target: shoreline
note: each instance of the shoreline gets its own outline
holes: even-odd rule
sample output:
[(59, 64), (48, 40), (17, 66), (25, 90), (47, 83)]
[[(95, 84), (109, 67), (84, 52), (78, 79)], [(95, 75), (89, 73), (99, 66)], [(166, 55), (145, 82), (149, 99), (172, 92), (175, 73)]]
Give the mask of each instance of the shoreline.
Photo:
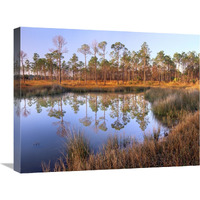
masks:
[[(62, 158), (58, 159), (54, 164), (53, 168), (52, 170), (49, 163), (41, 162), (42, 172), (59, 171), (76, 171), (89, 170), (112, 169), (144, 168), (155, 167), (187, 166), (194, 166), (199, 165), (199, 146), (198, 141), (199, 133), (198, 135), (199, 125), (199, 111), (193, 113), (189, 113), (185, 120), (183, 120), (172, 129), (167, 137), (160, 138), (160, 132), (154, 132), (152, 136), (146, 136), (146, 139), (142, 143), (138, 143), (134, 138), (129, 138), (127, 144), (123, 139), (121, 144), (119, 143), (117, 137), (108, 138), (107, 143), (103, 147), (101, 151), (99, 151), (95, 154), (91, 151), (87, 140), (83, 134), (76, 133), (68, 138), (69, 140), (66, 147), (66, 154), (64, 154)], [(80, 146), (76, 146), (77, 142)], [(125, 143), (125, 146), (121, 145)]]
[(115, 82), (108, 83), (107, 85), (103, 85), (103, 82), (99, 82), (99, 84), (95, 85), (95, 83), (91, 81), (87, 84), (83, 81), (80, 83), (76, 81), (64, 81), (60, 84), (59, 85), (57, 81), (52, 82), (50, 81), (27, 81), (24, 83), (26, 84), (15, 81), (14, 84), (14, 96), (17, 97), (21, 96), (22, 97), (51, 95), (60, 94), (67, 92), (85, 93), (86, 92), (100, 92), (104, 93), (109, 92), (142, 92), (152, 88), (156, 88), (181, 89), (190, 89), (199, 90), (199, 85), (190, 83), (189, 84), (183, 83), (173, 83), (175, 82), (163, 83), (159, 84), (159, 82), (148, 82), (144, 85), (143, 83), (134, 81), (133, 84), (124, 84), (120, 83), (118, 86)]
[[(58, 81), (40, 80), (26, 80), (26, 82), (24, 84), (21, 79), (21, 81), (20, 84), (18, 83), (18, 86), (20, 85), (21, 86), (22, 89), (27, 88), (33, 87), (50, 86), (57, 85), (61, 86), (65, 88), (82, 88), (86, 89), (97, 88), (101, 88), (108, 89), (112, 88), (129, 87), (150, 87), (169, 88), (178, 88), (191, 89), (189, 88), (195, 89), (199, 89), (199, 85), (197, 81), (197, 83), (173, 82), (160, 82), (160, 83), (157, 81), (146, 81), (145, 85), (142, 81), (132, 81), (131, 83), (125, 82), (127, 83), (123, 83), (121, 80), (118, 86), (116, 81), (108, 81), (105, 86), (103, 82), (99, 82), (96, 84), (95, 85), (95, 81), (88, 81), (86, 84), (85, 81), (78, 82), (80, 81), (71, 81), (73, 80), (66, 81), (62, 81), (61, 85), (60, 83), (59, 85)], [(15, 84), (16, 86), (19, 81), (15, 81), (14, 86)]]

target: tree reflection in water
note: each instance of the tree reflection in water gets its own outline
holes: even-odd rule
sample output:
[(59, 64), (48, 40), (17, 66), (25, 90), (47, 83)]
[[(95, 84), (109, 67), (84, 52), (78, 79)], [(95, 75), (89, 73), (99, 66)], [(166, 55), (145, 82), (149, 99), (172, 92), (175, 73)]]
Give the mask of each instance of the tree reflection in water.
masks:
[(89, 100), (89, 104), (92, 111), (93, 112), (95, 113), (94, 118), (94, 122), (93, 129), (95, 133), (97, 133), (99, 128), (98, 125), (99, 125), (99, 121), (100, 121), (97, 116), (98, 111), (100, 102), (98, 101), (97, 97), (97, 93), (95, 94), (90, 94)]
[(92, 122), (91, 118), (92, 119), (91, 117), (88, 117), (87, 110), (88, 112), (87, 107), (87, 93), (85, 96), (85, 100), (86, 110), (85, 117), (80, 119), (79, 118), (80, 123), (81, 123), (85, 126), (90, 126)]
[(139, 106), (138, 107), (139, 109), (137, 113), (136, 114), (136, 120), (138, 124), (139, 124), (142, 131), (146, 131), (145, 130), (149, 122), (148, 116), (147, 116), (149, 112), (148, 103), (145, 101), (144, 96), (145, 95), (138, 95), (137, 98), (138, 99), (137, 102)]
[[(85, 94), (71, 93), (67, 93), (62, 95), (57, 96), (37, 98), (37, 97), (30, 98), (24, 99), (23, 105), (20, 111), (20, 108), (16, 109), (16, 114), (19, 115), (21, 111), (23, 117), (28, 117), (30, 113), (29, 109), (34, 105), (37, 112), (39, 115), (43, 109), (47, 109), (45, 111), (49, 117), (59, 119), (59, 121), (53, 122), (53, 125), (58, 126), (57, 130), (57, 134), (61, 136), (66, 136), (70, 128), (70, 121), (72, 125), (78, 127), (78, 124), (74, 124), (70, 120), (65, 122), (66, 113), (73, 112), (76, 118), (78, 118), (80, 109), (83, 106), (85, 106), (85, 117), (79, 118), (79, 122), (85, 127), (89, 127), (97, 133), (100, 130), (106, 132), (110, 128), (116, 130), (121, 130), (126, 127), (129, 123), (137, 123), (142, 131), (145, 131), (149, 122), (148, 114), (150, 109), (149, 104), (144, 98), (144, 93), (137, 94), (131, 93), (91, 93)], [(94, 113), (94, 117), (92, 120), (91, 114)]]
[(117, 130), (122, 130), (120, 129), (124, 128), (124, 125), (122, 121), (122, 114), (119, 109), (120, 107), (120, 100), (119, 95), (118, 93), (112, 101), (111, 109), (111, 113), (110, 114), (111, 118), (116, 118), (116, 121), (115, 119), (114, 123), (111, 124), (111, 127)]
[(58, 118), (56, 119), (61, 119), (60, 121), (54, 122), (53, 121), (53, 125), (58, 126), (57, 130), (57, 134), (62, 137), (67, 136), (67, 135), (70, 130), (70, 125), (69, 127), (70, 123), (66, 121), (65, 122), (63, 118), (65, 113), (67, 112), (63, 110), (62, 105), (63, 104), (62, 97), (60, 97), (60, 98), (57, 103), (58, 103), (58, 107), (57, 111), (56, 109), (51, 109), (48, 115), (48, 116)]
[[(24, 105), (21, 109), (22, 116), (26, 117), (31, 114), (30, 113), (29, 109), (27, 109), (27, 99), (24, 99)], [(19, 110), (19, 112), (20, 112), (20, 111)]]
[(14, 99), (14, 106), (15, 110), (14, 108), (16, 116), (19, 117), (21, 112), (20, 108), (20, 104), (21, 100), (19, 99)]
[(103, 131), (107, 131), (108, 127), (107, 129), (106, 120), (107, 122), (106, 117), (106, 112), (109, 107), (111, 103), (109, 96), (110, 95), (103, 94), (102, 93), (100, 102), (101, 106), (101, 110), (103, 110), (104, 114), (103, 116), (99, 118), (99, 120), (100, 124), (98, 128)]

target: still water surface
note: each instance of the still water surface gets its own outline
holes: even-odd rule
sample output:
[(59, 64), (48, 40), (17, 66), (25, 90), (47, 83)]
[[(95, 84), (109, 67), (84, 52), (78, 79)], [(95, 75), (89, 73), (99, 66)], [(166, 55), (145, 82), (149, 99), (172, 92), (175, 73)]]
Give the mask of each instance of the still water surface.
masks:
[(19, 104), (15, 106), (16, 117), (20, 117), (21, 139), (21, 164), (22, 172), (37, 172), (41, 171), (41, 162), (47, 162), (51, 161), (51, 167), (53, 168), (54, 164), (61, 155), (64, 149), (65, 140), (69, 130), (82, 131), (90, 143), (91, 147), (94, 151), (98, 151), (107, 141), (108, 137), (116, 135), (126, 137), (134, 137), (137, 141), (142, 142), (144, 138), (144, 134), (151, 134), (155, 128), (156, 129), (161, 128), (161, 135), (166, 129), (154, 116), (151, 110), (151, 104), (144, 99), (144, 93), (135, 94), (133, 93), (128, 94), (124, 93), (90, 93), (86, 94), (66, 93), (58, 96), (36, 97), (21, 99)]

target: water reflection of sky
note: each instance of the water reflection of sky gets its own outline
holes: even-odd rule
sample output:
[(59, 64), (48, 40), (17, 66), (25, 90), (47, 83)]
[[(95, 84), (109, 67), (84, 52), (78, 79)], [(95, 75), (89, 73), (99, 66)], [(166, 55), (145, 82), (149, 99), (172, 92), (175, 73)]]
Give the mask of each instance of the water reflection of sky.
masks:
[(105, 93), (98, 93), (80, 94), (69, 93), (58, 96), (52, 97), (35, 97), (27, 99), (21, 99), (20, 108), (15, 108), (15, 112), (21, 117), (21, 145), (22, 143), (21, 162), (22, 172), (41, 171), (41, 161), (48, 162), (50, 159), (52, 166), (59, 157), (64, 146), (65, 136), (69, 130), (74, 130), (82, 132), (88, 139), (94, 151), (98, 150), (106, 141), (109, 136), (115, 135), (127, 137), (131, 136), (132, 137), (139, 141), (143, 141), (144, 134), (151, 134), (154, 128), (161, 127), (161, 132), (165, 129), (155, 118), (152, 113), (150, 103), (145, 100), (143, 94), (135, 94)]

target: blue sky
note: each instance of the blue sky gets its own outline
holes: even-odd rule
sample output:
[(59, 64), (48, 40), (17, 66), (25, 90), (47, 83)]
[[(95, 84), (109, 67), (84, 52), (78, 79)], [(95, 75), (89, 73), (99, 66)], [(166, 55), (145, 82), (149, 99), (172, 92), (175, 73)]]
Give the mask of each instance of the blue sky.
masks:
[[(76, 53), (80, 60), (84, 61), (83, 55), (77, 52), (77, 49), (81, 47), (82, 44), (86, 44), (91, 45), (93, 40), (97, 40), (97, 42), (106, 41), (107, 43), (107, 52), (106, 58), (110, 60), (109, 54), (111, 51), (111, 45), (116, 42), (120, 42), (124, 44), (131, 51), (138, 51), (143, 43), (143, 42), (147, 42), (151, 51), (151, 58), (154, 58), (159, 50), (164, 50), (165, 54), (172, 56), (176, 52), (183, 52), (193, 51), (200, 52), (200, 35), (173, 34), (153, 33), (127, 32), (119, 31), (105, 31), (83, 30), (62, 29), (44, 28), (35, 28), (21, 27), (21, 50), (27, 53), (27, 57), (31, 62), (34, 53), (38, 53), (42, 58), (46, 53), (51, 52), (48, 50), (55, 47), (52, 41), (53, 37), (57, 35), (62, 35), (67, 42), (68, 53), (64, 54), (64, 60), (67, 61), (70, 59), (73, 53)], [(88, 61), (91, 56), (88, 56)]]

